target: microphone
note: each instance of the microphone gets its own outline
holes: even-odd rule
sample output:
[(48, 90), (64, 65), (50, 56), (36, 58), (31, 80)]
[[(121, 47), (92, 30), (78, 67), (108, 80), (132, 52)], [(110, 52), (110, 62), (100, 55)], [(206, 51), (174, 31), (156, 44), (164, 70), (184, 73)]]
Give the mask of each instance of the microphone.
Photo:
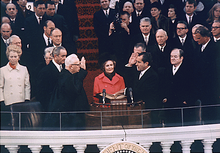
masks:
[(132, 87), (128, 88), (130, 96), (132, 103), (134, 103), (133, 95), (132, 92), (132, 88), (130, 88)]
[(106, 91), (104, 88), (102, 94), (103, 94), (102, 99), (104, 105), (105, 103)]

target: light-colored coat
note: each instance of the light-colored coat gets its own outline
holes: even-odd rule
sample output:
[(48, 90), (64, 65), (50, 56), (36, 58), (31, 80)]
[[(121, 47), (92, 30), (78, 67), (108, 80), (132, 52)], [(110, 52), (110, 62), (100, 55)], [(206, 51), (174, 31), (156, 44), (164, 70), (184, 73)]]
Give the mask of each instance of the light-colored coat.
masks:
[(12, 69), (8, 62), (8, 64), (0, 69), (0, 101), (4, 101), (5, 103), (5, 105), (10, 105), (16, 103), (23, 102), (26, 100), (30, 100), (30, 89), (29, 74), (26, 67), (19, 64), (16, 67), (16, 69)]

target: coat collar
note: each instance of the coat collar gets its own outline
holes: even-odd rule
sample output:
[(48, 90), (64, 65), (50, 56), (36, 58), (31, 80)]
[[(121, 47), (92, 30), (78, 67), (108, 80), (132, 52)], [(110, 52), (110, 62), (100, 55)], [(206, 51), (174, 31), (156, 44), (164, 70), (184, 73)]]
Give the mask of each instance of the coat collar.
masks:
[(120, 77), (116, 72), (115, 75), (112, 79), (112, 81), (107, 78), (104, 74), (105, 73), (101, 73), (98, 77), (100, 79), (102, 79), (102, 81), (113, 85), (117, 83), (120, 79), (119, 80)]

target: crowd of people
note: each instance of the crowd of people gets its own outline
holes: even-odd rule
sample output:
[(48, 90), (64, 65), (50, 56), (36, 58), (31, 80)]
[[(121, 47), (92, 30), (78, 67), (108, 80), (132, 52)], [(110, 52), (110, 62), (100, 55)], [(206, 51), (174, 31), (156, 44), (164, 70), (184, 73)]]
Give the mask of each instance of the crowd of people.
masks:
[[(146, 109), (195, 106), (200, 104), (205, 105), (219, 104), (220, 90), (220, 1), (186, 0), (134, 0), (130, 1), (120, 0), (100, 0), (101, 9), (94, 14), (93, 20), (94, 30), (98, 38), (99, 60), (100, 66), (103, 72), (94, 79), (94, 102), (100, 102), (95, 96), (104, 90), (109, 94), (123, 94), (135, 101), (144, 101)], [(81, 60), (77, 57), (76, 42), (79, 36), (79, 27), (76, 7), (73, 0), (49, 0), (45, 2), (39, 0), (34, 2), (34, 13), (26, 8), (27, 0), (10, 1), (1, 1), (1, 58), (0, 81), (0, 92), (1, 110), (11, 111), (18, 110), (24, 102), (33, 101), (39, 101), (41, 105), (41, 110), (45, 112), (76, 111), (85, 111), (89, 110), (88, 100), (83, 87), (83, 81), (87, 74), (86, 69), (86, 62), (83, 56)], [(150, 115), (152, 124), (161, 124), (162, 119), (164, 123), (177, 123), (181, 118), (179, 113), (152, 113)], [(68, 114), (63, 117), (67, 127), (79, 127), (84, 126), (85, 116)], [(203, 109), (203, 121), (210, 124), (215, 120), (219, 120), (219, 109)], [(50, 114), (44, 116), (45, 126), (60, 126), (57, 117)], [(188, 122), (196, 121), (200, 114), (196, 111), (187, 113), (185, 118)], [(13, 127), (18, 121), (18, 116), (13, 115), (12, 120)], [(6, 117), (4, 123), (6, 125), (11, 124)], [(133, 96), (131, 97), (128, 89), (132, 89)], [(69, 121), (70, 117), (74, 120)]]

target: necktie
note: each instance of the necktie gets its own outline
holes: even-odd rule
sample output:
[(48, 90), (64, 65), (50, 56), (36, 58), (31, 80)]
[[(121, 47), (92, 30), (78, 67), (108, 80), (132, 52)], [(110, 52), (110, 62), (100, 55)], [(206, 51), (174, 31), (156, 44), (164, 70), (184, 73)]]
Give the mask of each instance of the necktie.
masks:
[(181, 42), (183, 46), (184, 44), (184, 39), (182, 37)]
[(39, 25), (40, 23), (41, 25), (42, 17), (37, 18), (39, 19)]
[(48, 47), (50, 44), (50, 38), (48, 38)]
[(60, 65), (60, 72), (61, 72), (63, 68), (62, 69), (62, 65)]
[(138, 11), (137, 17), (141, 16), (140, 15), (140, 13)]
[(146, 35), (144, 39), (146, 43), (146, 45), (148, 45), (148, 40)]
[(189, 25), (190, 25), (192, 21), (192, 17), (190, 15), (189, 20)]
[(161, 51), (163, 52), (164, 47), (161, 47)]
[(108, 19), (108, 11), (106, 9), (106, 16)]

